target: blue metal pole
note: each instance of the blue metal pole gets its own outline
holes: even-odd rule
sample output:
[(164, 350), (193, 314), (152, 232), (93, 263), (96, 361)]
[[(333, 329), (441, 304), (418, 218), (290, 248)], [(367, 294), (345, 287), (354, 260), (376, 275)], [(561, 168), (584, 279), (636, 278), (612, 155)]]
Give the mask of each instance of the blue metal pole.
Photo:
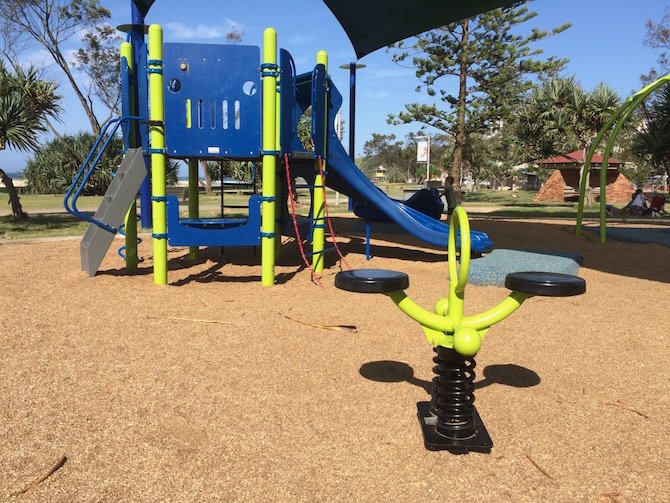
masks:
[[(350, 77), (350, 93), (349, 116), (349, 155), (351, 160), (355, 162), (355, 105), (356, 99), (355, 95), (356, 83), (356, 63), (352, 61), (349, 65)], [(354, 203), (353, 198), (349, 197), (348, 200), (348, 211), (353, 211)]]
[(352, 161), (355, 161), (355, 120), (356, 98), (356, 69), (357, 67), (355, 62), (351, 62), (349, 65), (350, 71), (350, 103), (349, 118), (350, 122), (349, 127), (349, 155)]
[[(146, 79), (145, 69), (140, 67), (139, 63), (140, 59), (141, 51), (146, 50), (144, 43), (144, 26), (145, 20), (144, 16), (133, 0), (131, 0), (132, 29), (133, 47), (138, 85), (144, 85), (140, 83), (140, 79)], [(152, 224), (151, 182), (151, 174), (149, 157), (145, 154), (145, 160), (148, 174), (141, 186), (140, 191), (141, 217), (141, 224), (143, 228), (150, 228)], [(140, 102), (138, 95), (137, 105), (141, 115), (148, 110), (148, 103), (145, 99)], [(144, 128), (135, 128), (139, 131)]]

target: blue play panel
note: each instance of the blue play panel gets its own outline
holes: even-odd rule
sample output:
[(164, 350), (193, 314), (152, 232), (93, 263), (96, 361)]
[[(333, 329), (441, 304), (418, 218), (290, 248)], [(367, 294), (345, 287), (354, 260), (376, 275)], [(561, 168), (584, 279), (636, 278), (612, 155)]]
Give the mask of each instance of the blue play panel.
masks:
[(567, 251), (495, 249), (484, 257), (472, 260), (470, 266), (468, 283), (483, 286), (489, 285), (498, 286), (504, 286), (505, 278), (509, 273), (526, 271), (541, 272), (554, 272), (574, 275), (578, 275), (579, 268), (584, 259), (578, 253)]
[[(608, 227), (606, 231), (606, 235), (608, 239), (612, 239), (634, 243), (653, 244), (657, 244), (670, 247), (670, 227), (645, 228), (625, 227)], [(601, 231), (599, 227), (588, 226), (584, 229), (595, 232)]]

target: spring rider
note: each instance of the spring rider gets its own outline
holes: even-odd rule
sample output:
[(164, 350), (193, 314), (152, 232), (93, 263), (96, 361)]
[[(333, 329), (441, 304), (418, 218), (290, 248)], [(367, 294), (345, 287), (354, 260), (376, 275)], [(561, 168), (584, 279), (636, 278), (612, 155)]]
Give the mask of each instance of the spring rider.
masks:
[[(405, 273), (387, 270), (363, 269), (340, 272), (336, 275), (335, 284), (340, 289), (362, 293), (383, 293), (390, 297), (402, 311), (421, 325), (436, 354), (430, 402), (419, 402), (417, 406), (426, 448), (430, 450), (447, 450), (453, 453), (490, 452), (493, 443), (474, 405), (475, 356), (479, 350), (484, 336), (490, 327), (512, 314), (527, 299), (535, 295), (562, 297), (584, 294), (586, 287), (585, 281), (580, 277), (559, 273), (537, 272), (517, 272), (506, 275), (505, 287), (511, 290), (509, 296), (492, 309), (475, 315), (464, 317), (464, 293), (468, 278), (470, 261), (470, 230), (467, 215), (463, 208), (457, 207), (452, 216), (448, 242), (449, 296), (436, 301), (433, 314), (412, 301), (403, 291), (409, 286), (409, 277)], [(460, 269), (457, 264), (457, 247), (460, 243)]]

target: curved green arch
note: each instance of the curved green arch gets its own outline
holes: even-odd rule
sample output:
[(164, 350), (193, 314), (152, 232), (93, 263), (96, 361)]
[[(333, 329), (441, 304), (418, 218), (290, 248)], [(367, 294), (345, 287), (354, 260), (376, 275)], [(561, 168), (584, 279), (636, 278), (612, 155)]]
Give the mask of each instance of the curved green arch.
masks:
[(593, 155), (607, 133), (611, 131), (603, 156), (601, 167), (600, 180), (600, 242), (605, 244), (606, 238), (606, 181), (608, 160), (615, 142), (624, 124), (630, 117), (635, 109), (652, 93), (664, 85), (670, 83), (670, 73), (646, 86), (626, 100), (613, 114), (591, 144), (584, 159), (584, 168), (580, 180), (579, 199), (576, 228), (576, 236), (581, 236), (586, 190), (586, 185)]

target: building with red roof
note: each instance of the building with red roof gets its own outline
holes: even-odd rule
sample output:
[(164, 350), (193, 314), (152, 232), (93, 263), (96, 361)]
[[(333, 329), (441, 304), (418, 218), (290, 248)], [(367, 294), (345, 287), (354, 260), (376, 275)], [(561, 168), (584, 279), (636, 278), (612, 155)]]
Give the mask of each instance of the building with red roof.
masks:
[[(534, 162), (541, 168), (554, 170), (535, 196), (534, 201), (559, 201), (578, 200), (579, 194), (580, 172), (584, 163), (585, 151), (581, 150), (559, 155)], [(628, 204), (631, 195), (635, 189), (633, 185), (620, 171), (626, 162), (611, 157), (608, 159), (606, 192), (607, 202)], [(596, 153), (591, 160), (589, 186), (594, 197), (599, 197), (600, 174), (603, 160), (602, 155)]]

